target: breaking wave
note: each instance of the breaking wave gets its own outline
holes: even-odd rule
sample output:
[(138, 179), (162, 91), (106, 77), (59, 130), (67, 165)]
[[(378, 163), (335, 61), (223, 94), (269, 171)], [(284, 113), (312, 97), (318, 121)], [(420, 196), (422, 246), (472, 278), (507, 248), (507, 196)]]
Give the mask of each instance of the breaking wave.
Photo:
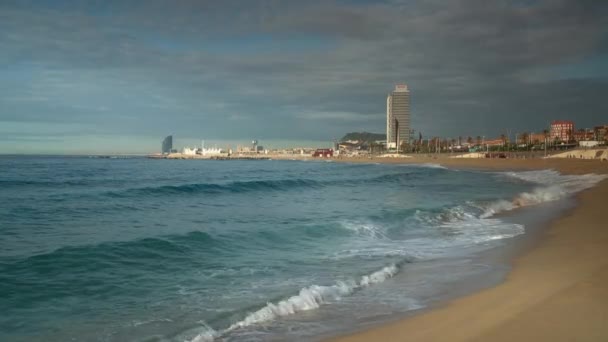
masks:
[[(362, 276), (359, 280), (339, 281), (332, 285), (324, 286), (314, 285), (307, 287), (301, 289), (298, 294), (283, 300), (276, 303), (268, 303), (263, 307), (256, 311), (248, 314), (245, 318), (231, 325), (226, 329), (218, 332), (205, 325), (202, 332), (189, 341), (194, 342), (201, 342), (212, 341), (216, 338), (224, 335), (238, 329), (274, 320), (280, 317), (292, 315), (297, 313), (316, 309), (325, 304), (328, 304), (352, 293), (375, 284), (381, 283), (397, 274), (400, 268), (400, 264), (392, 264), (370, 274)], [(421, 306), (414, 306), (413, 309), (419, 308)]]
[(417, 211), (414, 215), (415, 219), (438, 232), (439, 238), (432, 239), (426, 238), (419, 242), (423, 249), (419, 250), (419, 256), (426, 257), (431, 257), (437, 255), (441, 255), (446, 248), (465, 247), (475, 245), (491, 241), (511, 238), (526, 232), (523, 225), (504, 221), (486, 216), (483, 209), (471, 203), (467, 205), (461, 205), (446, 209), (438, 213), (434, 213), (422, 211)]
[(437, 169), (448, 169), (448, 168), (442, 165), (434, 163), (425, 163), (423, 164), (413, 164), (409, 166), (413, 166), (422, 167), (428, 168)]
[(445, 236), (451, 236), (449, 242), (444, 242), (452, 246), (476, 244), (488, 241), (510, 238), (525, 233), (524, 226), (504, 221), (493, 217), (497, 214), (523, 207), (538, 205), (543, 203), (555, 201), (566, 198), (586, 189), (590, 188), (608, 177), (604, 175), (589, 174), (583, 175), (563, 175), (553, 170), (544, 170), (540, 171), (508, 172), (499, 174), (516, 180), (537, 185), (530, 191), (520, 193), (509, 200), (500, 200), (484, 203), (467, 202), (457, 206), (444, 209), (439, 212), (416, 211), (414, 218), (428, 226), (436, 228)]
[(369, 222), (345, 221), (340, 222), (340, 227), (356, 235), (368, 237), (378, 239), (386, 238), (386, 235), (382, 228), (379, 225)]
[(535, 205), (560, 200), (584, 190), (589, 189), (608, 177), (605, 175), (589, 174), (581, 175), (563, 175), (556, 171), (552, 170), (542, 170), (540, 171), (508, 172), (501, 174), (503, 175), (521, 181), (537, 184), (537, 187), (531, 191), (521, 193), (515, 197), (512, 201), (500, 200), (489, 204), (481, 217), (487, 218), (504, 211), (509, 211), (517, 208)]

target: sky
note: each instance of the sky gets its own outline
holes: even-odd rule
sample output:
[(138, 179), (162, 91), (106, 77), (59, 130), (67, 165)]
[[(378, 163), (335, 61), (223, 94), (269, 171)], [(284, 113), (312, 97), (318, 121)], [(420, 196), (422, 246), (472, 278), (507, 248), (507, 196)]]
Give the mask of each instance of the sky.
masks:
[(608, 123), (608, 1), (584, 0), (449, 0), (310, 0), (304, 1), (208, 0), (93, 0), (89, 1), (51, 0), (1, 0), (0, 5), (0, 153), (137, 153), (158, 152), (163, 137), (173, 133), (175, 145), (195, 144), (202, 139), (218, 145), (259, 139), (261, 145), (322, 145), (353, 131), (385, 132), (387, 95), (397, 83), (406, 83), (411, 92), (411, 127), (425, 137), (492, 136), (545, 129), (555, 119), (575, 120), (577, 128)]

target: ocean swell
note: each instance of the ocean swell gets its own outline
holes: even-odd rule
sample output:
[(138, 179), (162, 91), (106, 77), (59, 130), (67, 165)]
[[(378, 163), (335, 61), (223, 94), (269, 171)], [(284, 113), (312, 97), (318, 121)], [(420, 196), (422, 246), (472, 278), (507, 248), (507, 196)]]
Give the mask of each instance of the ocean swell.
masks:
[(304, 179), (282, 179), (280, 180), (248, 181), (240, 181), (223, 184), (209, 183), (196, 183), (177, 185), (167, 185), (154, 187), (134, 188), (123, 191), (108, 192), (107, 195), (111, 197), (125, 197), (152, 196), (160, 196), (190, 194), (208, 194), (231, 193), (241, 193), (255, 191), (275, 191), (290, 190), (296, 188), (313, 188), (323, 186), (322, 182)]
[(124, 190), (108, 192), (104, 195), (114, 198), (150, 196), (162, 196), (196, 194), (217, 194), (228, 193), (232, 194), (245, 193), (257, 191), (263, 192), (268, 191), (290, 191), (300, 189), (312, 189), (330, 186), (352, 186), (364, 184), (380, 184), (410, 181), (415, 177), (422, 177), (414, 173), (406, 172), (400, 172), (398, 173), (384, 175), (368, 178), (359, 178), (328, 180), (315, 180), (302, 178), (248, 181), (239, 181), (224, 183), (193, 183), (177, 185), (166, 185), (138, 188), (132, 188)]

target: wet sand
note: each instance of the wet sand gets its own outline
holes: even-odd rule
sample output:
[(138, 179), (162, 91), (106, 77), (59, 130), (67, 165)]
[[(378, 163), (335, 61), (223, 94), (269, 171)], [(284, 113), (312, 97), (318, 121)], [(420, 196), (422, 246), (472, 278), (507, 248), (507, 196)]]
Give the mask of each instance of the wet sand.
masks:
[[(608, 341), (608, 180), (604, 180), (595, 187), (579, 194), (577, 207), (552, 223), (538, 244), (514, 260), (512, 270), (505, 281), (497, 286), (454, 300), (439, 308), (424, 312), (418, 315), (356, 334), (335, 338), (330, 341), (350, 342), (367, 341)], [(408, 163), (437, 163), (448, 167), (466, 169), (511, 170), (554, 169), (565, 174), (608, 173), (608, 163), (595, 160), (546, 159), (460, 159), (415, 157), (410, 159), (375, 159), (361, 158), (340, 160), (349, 162)]]

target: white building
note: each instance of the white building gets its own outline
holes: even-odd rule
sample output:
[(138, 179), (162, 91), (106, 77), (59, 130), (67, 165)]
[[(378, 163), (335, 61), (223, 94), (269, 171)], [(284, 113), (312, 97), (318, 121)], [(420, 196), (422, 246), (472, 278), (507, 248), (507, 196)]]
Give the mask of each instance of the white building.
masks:
[(196, 155), (197, 149), (195, 148), (184, 147), (181, 152), (184, 155)]
[(584, 147), (594, 147), (602, 145), (600, 141), (579, 141), (579, 146)]
[(221, 154), (224, 152), (219, 148), (218, 148), (215, 146), (211, 148), (206, 148), (205, 146), (205, 142), (206, 141), (202, 140), (201, 147), (201, 149), (199, 149), (199, 154), (200, 154), (204, 156), (210, 155), (208, 156), (216, 156)]
[(204, 156), (207, 155), (219, 155), (223, 153), (221, 149), (216, 147), (212, 147), (214, 148), (203, 148), (200, 150), (200, 154)]

